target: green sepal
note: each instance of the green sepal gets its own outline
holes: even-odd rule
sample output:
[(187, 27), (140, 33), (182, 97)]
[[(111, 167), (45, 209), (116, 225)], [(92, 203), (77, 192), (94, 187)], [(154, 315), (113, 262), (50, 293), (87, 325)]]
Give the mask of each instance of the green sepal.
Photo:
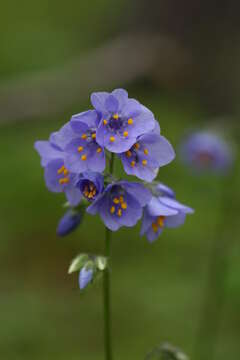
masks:
[(88, 262), (90, 258), (88, 254), (80, 254), (75, 258), (73, 259), (68, 270), (69, 275), (70, 274), (74, 272), (78, 271), (85, 266), (87, 262)]
[(103, 271), (107, 268), (108, 262), (106, 257), (102, 256), (97, 256), (95, 259), (95, 263), (98, 270)]

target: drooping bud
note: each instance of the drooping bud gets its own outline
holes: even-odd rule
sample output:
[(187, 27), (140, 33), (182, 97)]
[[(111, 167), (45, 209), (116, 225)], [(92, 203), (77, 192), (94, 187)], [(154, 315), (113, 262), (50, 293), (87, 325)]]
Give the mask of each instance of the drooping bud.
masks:
[(70, 209), (72, 210), (68, 210), (60, 220), (58, 224), (56, 232), (57, 232), (57, 235), (62, 237), (67, 235), (69, 234), (77, 228), (80, 224), (82, 220), (83, 216), (83, 214), (81, 210), (77, 212), (77, 211)]

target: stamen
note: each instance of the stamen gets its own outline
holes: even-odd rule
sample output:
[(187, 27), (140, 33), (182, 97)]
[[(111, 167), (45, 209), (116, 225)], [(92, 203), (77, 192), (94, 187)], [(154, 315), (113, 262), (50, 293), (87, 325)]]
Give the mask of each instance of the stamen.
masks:
[(87, 154), (86, 156), (85, 154), (81, 156), (81, 160), (85, 161), (87, 158)]
[(145, 166), (147, 165), (147, 160), (145, 159), (143, 160), (142, 161), (142, 165)]
[(64, 164), (62, 167), (58, 169), (57, 173), (60, 174), (64, 172), (65, 168)]
[(70, 181), (68, 177), (63, 178), (59, 179), (59, 184), (61, 184), (61, 185), (69, 183), (69, 181)]
[(158, 231), (158, 224), (153, 222), (152, 224), (152, 228), (155, 233)]
[(84, 139), (88, 138), (87, 137), (87, 134), (83, 133), (85, 134), (82, 134), (81, 138)]
[(105, 124), (106, 126), (108, 122), (105, 118), (103, 121), (104, 126)]
[(92, 135), (92, 139), (96, 139), (96, 133), (92, 133), (91, 137)]
[(63, 172), (64, 176), (65, 176), (69, 174), (69, 171), (65, 168)]
[(115, 211), (115, 207), (113, 205), (110, 209), (111, 214), (113, 214)]
[(113, 200), (113, 201), (115, 204), (119, 204), (119, 200), (116, 196)]
[(103, 152), (102, 151), (102, 148), (100, 147), (98, 148), (97, 148), (96, 152), (99, 153)]
[(125, 153), (128, 158), (132, 156), (132, 152), (129, 150)]
[(147, 155), (148, 155), (149, 152), (147, 148), (144, 149), (144, 154)]
[(133, 119), (131, 118), (128, 119), (128, 124), (131, 125), (133, 124)]
[(134, 146), (134, 147), (137, 151), (140, 147), (140, 144), (139, 143), (135, 143)]
[(161, 229), (164, 225), (165, 216), (159, 216), (157, 219), (157, 224), (158, 224)]
[(77, 150), (79, 151), (77, 152), (82, 152), (84, 148), (83, 146), (79, 146)]
[(122, 210), (120, 209), (119, 208), (117, 214), (120, 218), (122, 215)]
[(119, 116), (117, 113), (113, 115), (113, 117), (116, 121), (119, 117)]
[(124, 131), (123, 136), (126, 137), (128, 136), (128, 131)]
[(123, 196), (120, 196), (119, 199), (120, 203), (123, 203), (124, 201), (124, 200)]
[(124, 201), (121, 205), (122, 209), (126, 210), (127, 208), (127, 203), (125, 202)]
[(115, 141), (115, 137), (113, 136), (111, 136), (109, 140), (111, 141), (109, 142), (114, 142)]
[(135, 161), (131, 161), (131, 166), (134, 167), (136, 163)]

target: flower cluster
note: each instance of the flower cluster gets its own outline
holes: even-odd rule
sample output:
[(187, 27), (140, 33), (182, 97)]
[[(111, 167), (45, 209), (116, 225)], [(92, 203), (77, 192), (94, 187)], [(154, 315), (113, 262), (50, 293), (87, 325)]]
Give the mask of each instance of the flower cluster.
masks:
[[(183, 223), (187, 213), (192, 213), (191, 209), (177, 202), (173, 192), (164, 185), (153, 182), (157, 175), (159, 168), (171, 162), (176, 157), (172, 146), (160, 132), (160, 127), (152, 112), (136, 100), (129, 98), (127, 92), (122, 89), (116, 89), (110, 93), (104, 92), (99, 92), (91, 94), (91, 101), (93, 109), (74, 115), (58, 132), (52, 133), (48, 141), (36, 141), (35, 148), (41, 156), (41, 163), (44, 170), (45, 181), (48, 189), (53, 192), (64, 192), (70, 207), (74, 208), (74, 212), (68, 211), (60, 222), (58, 228), (58, 233), (63, 236), (75, 229), (83, 216), (76, 216), (76, 211), (81, 204), (88, 204), (86, 212), (93, 215), (99, 214), (104, 223), (110, 230), (115, 231), (123, 226), (132, 227), (143, 217), (141, 234), (145, 234), (151, 242), (162, 232), (163, 227), (174, 227)], [(141, 180), (132, 182), (114, 178), (113, 174), (108, 174), (106, 163), (110, 152), (119, 158), (126, 173), (132, 175)], [(93, 276), (92, 268), (83, 268), (81, 278), (81, 284), (87, 284)]]

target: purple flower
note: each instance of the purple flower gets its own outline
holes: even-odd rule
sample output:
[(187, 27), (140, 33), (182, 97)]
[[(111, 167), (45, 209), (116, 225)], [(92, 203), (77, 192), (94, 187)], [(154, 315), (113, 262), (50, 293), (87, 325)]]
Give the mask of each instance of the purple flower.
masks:
[(101, 146), (105, 147), (110, 151), (116, 153), (121, 153), (126, 151), (131, 148), (136, 141), (137, 137), (152, 130), (155, 125), (154, 117), (150, 110), (149, 110), (134, 99), (129, 99), (126, 91), (122, 89), (115, 89), (112, 93), (102, 92), (93, 93), (91, 96), (91, 101), (93, 106), (100, 116), (100, 122), (96, 134), (97, 141)]
[(89, 284), (93, 277), (93, 269), (88, 269), (84, 267), (83, 267), (80, 272), (79, 275), (79, 286), (81, 290), (83, 289)]
[(91, 110), (75, 115), (71, 118), (70, 124), (73, 131), (73, 135), (72, 138), (64, 148), (65, 153), (66, 151), (65, 162), (67, 168), (71, 171), (75, 173), (81, 173), (87, 171), (93, 171), (102, 172), (105, 168), (105, 155), (103, 147), (99, 145), (96, 139), (96, 133), (99, 122), (99, 117), (98, 113), (94, 110)]
[(202, 131), (191, 134), (182, 144), (181, 147), (181, 152), (182, 158), (185, 163), (190, 166), (195, 170), (200, 171), (209, 171), (222, 172), (227, 171), (232, 164), (233, 160), (233, 152), (229, 144), (222, 138), (216, 134), (209, 132), (205, 131)]
[(70, 123), (69, 122), (66, 124), (57, 132), (52, 133), (48, 141), (36, 141), (34, 145), (35, 148), (39, 154), (41, 158), (41, 164), (44, 168), (50, 161), (58, 159), (62, 159), (64, 158), (64, 154), (63, 150), (69, 141), (73, 138), (74, 134), (71, 127)]
[(87, 212), (93, 215), (98, 213), (102, 219), (104, 223), (110, 230), (114, 231), (118, 230), (121, 226), (125, 226), (130, 227), (135, 225), (142, 215), (142, 208), (149, 202), (151, 198), (151, 194), (149, 190), (145, 188), (142, 184), (132, 182), (132, 183), (125, 181), (121, 181), (114, 183), (107, 186), (102, 194), (87, 208)]
[(156, 177), (158, 172), (158, 168), (167, 164), (171, 162), (175, 158), (175, 153), (170, 143), (162, 136), (158, 134), (154, 133), (149, 133), (140, 136), (137, 138), (137, 142), (127, 151), (120, 155), (126, 173), (130, 175), (134, 175), (143, 180), (150, 182)]
[(57, 227), (57, 235), (60, 236), (65, 236), (69, 234), (75, 230), (79, 225), (81, 222), (83, 215), (81, 212), (75, 212), (71, 210), (68, 210), (60, 220)]
[(92, 201), (96, 199), (98, 195), (102, 193), (104, 185), (104, 179), (103, 175), (100, 174), (95, 172), (84, 172), (81, 176), (80, 174), (80, 179), (81, 180), (77, 181), (76, 186), (80, 189), (81, 193), (88, 201)]
[(75, 186), (77, 175), (69, 172), (67, 168), (66, 168), (62, 159), (56, 159), (48, 162), (44, 169), (44, 175), (47, 188), (52, 192), (58, 193), (63, 192), (66, 194), (67, 199), (72, 206), (77, 206), (80, 201), (82, 197), (80, 190)]
[[(179, 226), (183, 224), (188, 213), (191, 214), (194, 210), (180, 203), (173, 197), (174, 195), (173, 191), (169, 188), (162, 184), (160, 184), (157, 188), (156, 192), (161, 191), (160, 196), (153, 196), (151, 200), (147, 205), (144, 210), (141, 232), (141, 236), (145, 234), (150, 242), (154, 241), (162, 232), (164, 227), (174, 228)], [(170, 194), (170, 197), (167, 195)]]

